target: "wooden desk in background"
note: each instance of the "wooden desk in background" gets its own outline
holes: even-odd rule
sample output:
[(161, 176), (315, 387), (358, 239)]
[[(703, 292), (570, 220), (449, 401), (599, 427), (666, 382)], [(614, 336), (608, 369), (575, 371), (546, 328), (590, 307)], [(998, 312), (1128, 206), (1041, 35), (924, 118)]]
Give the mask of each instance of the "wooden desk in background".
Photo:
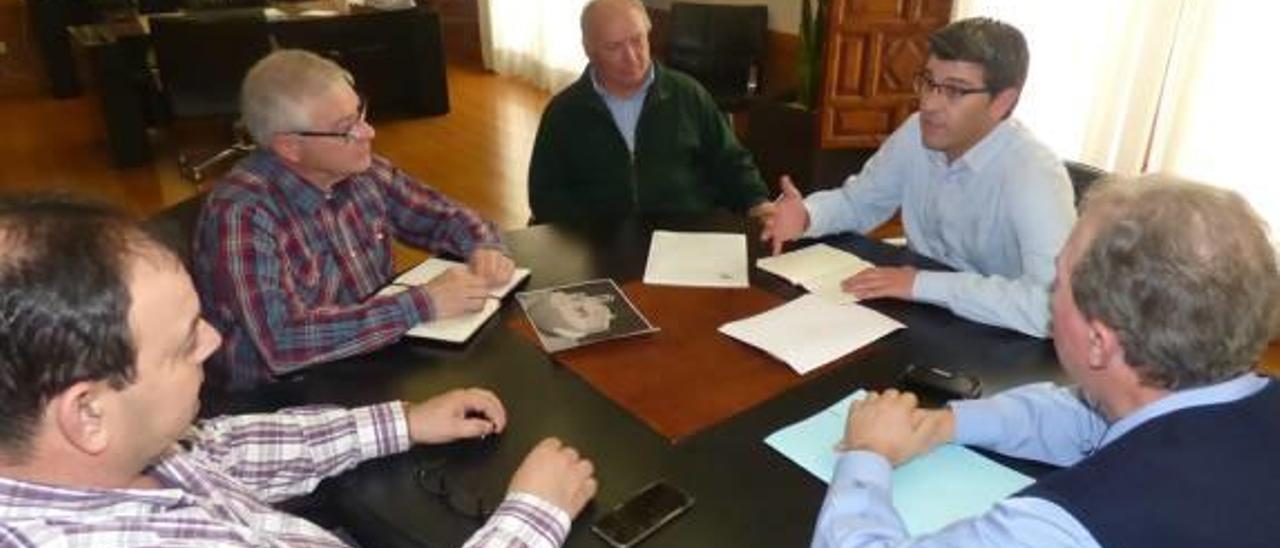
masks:
[[(390, 115), (425, 116), (448, 114), (449, 104), (445, 65), (438, 13), (423, 7), (387, 11), (363, 8), (348, 8), (345, 3), (322, 0), (318, 2), (284, 3), (267, 8), (266, 17), (269, 31), (278, 46), (307, 49), (332, 58), (351, 71), (362, 94), (368, 98), (372, 118)], [(147, 129), (155, 120), (160, 101), (147, 60), (149, 48), (147, 16), (135, 16), (115, 21), (69, 27), (73, 43), (82, 51), (99, 94), (107, 141), (114, 164), (118, 167), (141, 165), (153, 157)], [(157, 17), (170, 17), (182, 14), (161, 14)]]

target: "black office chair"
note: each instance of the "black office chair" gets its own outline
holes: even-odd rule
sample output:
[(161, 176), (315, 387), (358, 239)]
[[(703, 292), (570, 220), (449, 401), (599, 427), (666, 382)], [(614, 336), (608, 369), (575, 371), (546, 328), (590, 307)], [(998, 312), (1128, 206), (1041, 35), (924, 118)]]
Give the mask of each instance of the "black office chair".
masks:
[(183, 177), (198, 182), (204, 179), (211, 168), (252, 150), (253, 145), (244, 132), (236, 129), (240, 85), (249, 68), (272, 49), (266, 18), (261, 9), (233, 9), (154, 16), (150, 19), (151, 34), (160, 84), (172, 115), (177, 118), (214, 118), (224, 122), (231, 144), (206, 159), (193, 159), (185, 151), (179, 153), (179, 163)]
[[(273, 33), (279, 47), (307, 50), (330, 59), (350, 72), (361, 95), (367, 100), (370, 119), (380, 119), (389, 114), (423, 115), (432, 113), (422, 90), (428, 87), (429, 74), (434, 74), (424, 63), (443, 63), (443, 58), (433, 59), (423, 57), (419, 44), (431, 40), (429, 27), (421, 17), (405, 17), (404, 11), (371, 11), (340, 18), (306, 18), (275, 26)], [(428, 17), (435, 17), (435, 13), (423, 12)]]
[(1075, 192), (1075, 204), (1078, 210), (1080, 204), (1084, 197), (1096, 182), (1108, 176), (1108, 172), (1100, 168), (1080, 162), (1070, 160), (1066, 160), (1064, 163)]
[(678, 2), (671, 4), (667, 61), (669, 66), (693, 76), (711, 93), (722, 110), (733, 112), (745, 109), (762, 88), (762, 68), (766, 48), (768, 9), (765, 5), (730, 6)]
[(145, 220), (142, 224), (143, 228), (150, 236), (174, 251), (187, 267), (191, 269), (193, 254), (193, 240), (200, 215), (206, 199), (206, 193), (197, 194), (170, 206)]

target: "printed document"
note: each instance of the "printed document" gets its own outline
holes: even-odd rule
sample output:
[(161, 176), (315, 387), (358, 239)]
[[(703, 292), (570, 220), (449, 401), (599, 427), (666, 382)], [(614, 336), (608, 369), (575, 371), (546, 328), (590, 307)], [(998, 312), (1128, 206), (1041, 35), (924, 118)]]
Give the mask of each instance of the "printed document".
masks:
[(650, 285), (737, 288), (749, 287), (748, 272), (747, 244), (745, 235), (733, 233), (689, 232), (677, 232), (658, 230), (653, 232), (643, 282)]
[[(491, 299), (486, 299), (482, 309), (472, 313), (420, 323), (409, 330), (406, 336), (456, 343), (466, 342), (499, 308), (502, 300), (514, 287), (530, 275), (529, 269), (516, 267), (508, 284), (490, 290)], [(453, 267), (468, 268), (462, 263), (433, 257), (397, 277), (392, 283), (377, 293), (381, 295), (391, 295), (405, 290), (409, 287), (423, 285)]]
[(857, 304), (836, 304), (813, 294), (807, 294), (763, 313), (723, 325), (719, 329), (722, 333), (763, 350), (776, 357), (801, 374), (833, 361), (905, 326), (897, 321), (871, 309)]
[[(1032, 479), (962, 446), (944, 445), (895, 469), (892, 475), (892, 500), (909, 533), (913, 536), (932, 533), (957, 520), (977, 516), (991, 508), (994, 504), (1031, 484)], [(853, 401), (864, 398), (866, 393), (861, 390), (811, 417), (780, 430), (764, 439), (767, 444), (823, 481), (830, 484), (839, 454), (833, 449), (843, 436), (849, 407)]]
[(775, 256), (757, 259), (756, 265), (761, 269), (779, 276), (805, 289), (830, 301), (843, 304), (857, 302), (857, 297), (843, 291), (840, 284), (843, 280), (874, 265), (853, 254), (822, 243), (818, 243), (804, 248)]

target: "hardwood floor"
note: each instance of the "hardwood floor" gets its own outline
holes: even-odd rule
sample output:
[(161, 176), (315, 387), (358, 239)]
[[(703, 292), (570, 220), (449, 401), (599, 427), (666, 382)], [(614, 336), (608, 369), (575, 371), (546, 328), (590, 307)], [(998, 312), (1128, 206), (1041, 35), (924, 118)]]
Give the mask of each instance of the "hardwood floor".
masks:
[[(506, 229), (523, 227), (529, 215), (525, 183), (529, 158), (539, 118), (549, 95), (515, 79), (494, 75), (467, 63), (451, 63), (448, 74), (452, 109), (447, 116), (377, 122), (374, 148), (408, 172), (471, 207)], [(138, 216), (147, 216), (194, 194), (199, 188), (178, 176), (175, 148), (164, 131), (156, 134), (157, 160), (148, 166), (120, 170), (110, 166), (96, 97), (89, 96), (62, 101), (44, 97), (0, 98), (0, 120), (7, 121), (0, 137), (0, 191), (49, 190), (79, 193), (114, 203)], [(1263, 368), (1273, 374), (1280, 374), (1280, 344), (1272, 344), (1264, 356)], [(417, 252), (399, 248), (397, 261), (408, 265), (422, 256)]]
[[(489, 73), (471, 65), (455, 64), (448, 71), (452, 110), (447, 116), (376, 122), (374, 149), (413, 175), (474, 208), (506, 229), (523, 226), (529, 217), (525, 188), (528, 161), (539, 117), (549, 95), (519, 81)], [(0, 191), (42, 190), (80, 193), (113, 203), (137, 215), (146, 216), (198, 192), (196, 185), (179, 178), (175, 148), (168, 130), (154, 133), (157, 159), (151, 165), (126, 169), (113, 168), (109, 161), (98, 103), (93, 95), (61, 101), (45, 97), (0, 99), (0, 118), (8, 122), (0, 136)]]

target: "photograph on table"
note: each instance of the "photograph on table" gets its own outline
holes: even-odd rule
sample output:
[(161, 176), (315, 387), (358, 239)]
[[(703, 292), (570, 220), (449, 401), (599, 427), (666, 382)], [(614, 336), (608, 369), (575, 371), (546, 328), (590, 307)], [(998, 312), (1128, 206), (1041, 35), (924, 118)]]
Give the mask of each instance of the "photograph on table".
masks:
[(518, 293), (516, 297), (546, 352), (556, 352), (606, 340), (654, 332), (658, 331), (634, 306), (611, 279), (599, 279), (533, 291)]

